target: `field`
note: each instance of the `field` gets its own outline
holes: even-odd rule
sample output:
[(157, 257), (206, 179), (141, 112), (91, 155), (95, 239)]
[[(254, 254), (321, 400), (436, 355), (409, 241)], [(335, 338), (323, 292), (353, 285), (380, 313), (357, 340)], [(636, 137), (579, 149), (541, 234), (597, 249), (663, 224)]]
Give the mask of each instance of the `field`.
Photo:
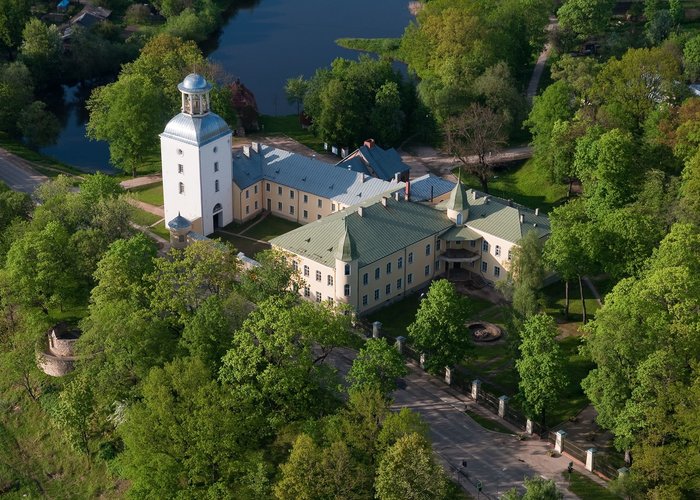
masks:
[(163, 206), (164, 203), (163, 194), (162, 182), (139, 187), (130, 189), (129, 191), (134, 198), (142, 202), (156, 206)]

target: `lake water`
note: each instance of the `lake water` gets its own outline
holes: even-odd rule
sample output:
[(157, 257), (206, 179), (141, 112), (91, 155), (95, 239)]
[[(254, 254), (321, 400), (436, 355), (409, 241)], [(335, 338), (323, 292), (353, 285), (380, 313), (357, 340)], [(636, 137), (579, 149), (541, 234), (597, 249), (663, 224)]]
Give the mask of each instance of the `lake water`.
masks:
[[(234, 12), (220, 32), (217, 40), (213, 40), (209, 59), (222, 65), (227, 72), (240, 79), (255, 95), (260, 112), (266, 114), (290, 114), (296, 110), (285, 101), (284, 86), (286, 79), (300, 75), (310, 77), (317, 68), (327, 66), (337, 57), (356, 58), (358, 53), (337, 46), (334, 42), (339, 37), (396, 37), (401, 35), (411, 18), (408, 8), (408, 0), (357, 0), (351, 1), (325, 0), (262, 0), (257, 5)], [(97, 170), (110, 171), (108, 146), (105, 142), (90, 141), (84, 136), (86, 115), (82, 107), (84, 101), (78, 97), (74, 88), (66, 88), (64, 98), (68, 109), (65, 125), (56, 145), (42, 149), (43, 153), (88, 172)]]

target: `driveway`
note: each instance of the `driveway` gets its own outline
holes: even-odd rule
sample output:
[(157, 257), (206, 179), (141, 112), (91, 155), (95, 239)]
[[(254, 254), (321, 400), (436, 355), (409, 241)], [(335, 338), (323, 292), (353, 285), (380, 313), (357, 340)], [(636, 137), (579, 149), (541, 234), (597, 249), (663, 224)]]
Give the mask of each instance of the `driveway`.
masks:
[[(548, 455), (548, 442), (539, 439), (517, 440), (515, 436), (486, 430), (464, 413), (465, 405), (469, 405), (470, 410), (492, 419), (492, 414), (466, 397), (453, 390), (437, 379), (425, 373), (413, 363), (408, 362), (409, 374), (402, 379), (402, 388), (393, 393), (395, 411), (405, 406), (419, 413), (429, 425), (433, 447), (448, 472), (476, 499), (477, 492), (475, 486), (477, 480), (482, 482), (481, 498), (497, 498), (513, 486), (524, 492), (523, 481), (525, 477), (540, 476), (554, 480), (566, 499), (579, 498), (567, 491), (562, 472), (566, 470), (570, 459), (561, 456), (554, 458)], [(344, 378), (356, 353), (349, 349), (335, 349), (326, 361), (339, 370), (339, 375)], [(462, 460), (467, 460), (467, 469), (461, 468)], [(592, 477), (589, 473), (577, 466), (578, 471)], [(461, 469), (461, 473), (453, 472)]]
[(32, 194), (37, 187), (48, 180), (48, 178), (34, 170), (29, 162), (9, 152), (4, 149), (0, 148), (0, 179), (4, 182), (13, 190)]

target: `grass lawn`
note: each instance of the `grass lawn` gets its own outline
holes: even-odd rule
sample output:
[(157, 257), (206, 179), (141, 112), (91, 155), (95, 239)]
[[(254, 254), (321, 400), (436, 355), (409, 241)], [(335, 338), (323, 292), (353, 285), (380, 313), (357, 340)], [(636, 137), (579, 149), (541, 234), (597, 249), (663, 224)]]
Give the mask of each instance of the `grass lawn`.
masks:
[(512, 435), (514, 433), (512, 431), (497, 421), (492, 419), (486, 418), (477, 413), (467, 409), (465, 413), (477, 423), (481, 426), (488, 430)]
[[(546, 303), (545, 309), (547, 313), (553, 315), (559, 320), (564, 321), (563, 313), (565, 302), (564, 296), (565, 292), (565, 286), (563, 282), (559, 281), (547, 286), (542, 289), (545, 297)], [(569, 291), (570, 301), (568, 322), (582, 322), (582, 309), (578, 281), (574, 281), (569, 283)], [(589, 319), (593, 318), (595, 312), (600, 306), (587, 286), (583, 282), (583, 290), (586, 308)]]
[[(600, 485), (586, 476), (574, 470), (571, 477), (568, 489), (582, 500), (618, 500), (621, 498), (611, 492), (606, 488)], [(569, 474), (565, 470), (562, 474), (567, 482), (569, 481)]]
[(373, 53), (383, 57), (398, 59), (401, 38), (341, 38), (334, 41), (336, 44), (344, 48), (365, 52)]
[(165, 239), (169, 241), (170, 237), (170, 233), (168, 229), (166, 227), (164, 222), (160, 223), (148, 228), (150, 231)]
[(132, 206), (132, 214), (131, 219), (135, 224), (148, 227), (163, 218), (159, 216), (138, 208)]
[[(545, 212), (549, 212), (553, 207), (561, 203), (566, 199), (567, 191), (567, 186), (563, 184), (552, 184), (545, 173), (538, 169), (533, 160), (528, 160), (523, 163), (513, 161), (509, 167), (497, 170), (496, 175), (489, 183), (489, 190), (490, 194), (506, 199), (512, 199), (516, 202), (531, 208), (539, 208)], [(467, 186), (481, 190), (481, 183), (473, 176), (463, 172), (462, 180)]]
[(259, 214), (253, 218), (241, 224), (233, 222), (224, 227), (223, 229), (230, 232), (235, 233), (240, 233), (258, 221), (259, 221), (263, 214)]
[(215, 232), (211, 237), (213, 238), (217, 238), (230, 243), (239, 251), (245, 253), (246, 256), (254, 258), (257, 253), (263, 250), (266, 250), (271, 248), (269, 244), (259, 243), (245, 238), (232, 235), (228, 233)]
[[(308, 130), (303, 129), (299, 123), (297, 115), (275, 116), (263, 115), (259, 118), (263, 129), (260, 134), (265, 135), (284, 134), (294, 139), (304, 145), (318, 152), (323, 152), (323, 141)], [(256, 134), (250, 134), (248, 138), (255, 140)]]
[(142, 202), (157, 206), (163, 206), (164, 202), (163, 196), (162, 181), (157, 183), (131, 189), (130, 192), (134, 198)]
[(275, 237), (300, 227), (300, 224), (273, 216), (269, 216), (243, 234), (248, 237), (260, 240), (269, 241)]
[(562, 375), (566, 377), (567, 383), (559, 403), (556, 408), (549, 413), (548, 417), (548, 425), (551, 427), (565, 421), (579, 413), (589, 402), (581, 387), (581, 382), (595, 366), (592, 362), (579, 354), (579, 347), (581, 338), (577, 336), (569, 336), (559, 341), (560, 348), (564, 359), (565, 371)]

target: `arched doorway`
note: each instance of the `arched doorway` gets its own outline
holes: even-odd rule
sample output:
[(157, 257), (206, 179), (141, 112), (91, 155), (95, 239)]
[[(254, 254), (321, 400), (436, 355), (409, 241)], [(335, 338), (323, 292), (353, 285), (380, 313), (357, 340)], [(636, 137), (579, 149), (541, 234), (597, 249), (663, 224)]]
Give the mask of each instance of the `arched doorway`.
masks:
[(213, 226), (214, 230), (223, 227), (223, 209), (221, 204), (217, 203), (213, 209)]

